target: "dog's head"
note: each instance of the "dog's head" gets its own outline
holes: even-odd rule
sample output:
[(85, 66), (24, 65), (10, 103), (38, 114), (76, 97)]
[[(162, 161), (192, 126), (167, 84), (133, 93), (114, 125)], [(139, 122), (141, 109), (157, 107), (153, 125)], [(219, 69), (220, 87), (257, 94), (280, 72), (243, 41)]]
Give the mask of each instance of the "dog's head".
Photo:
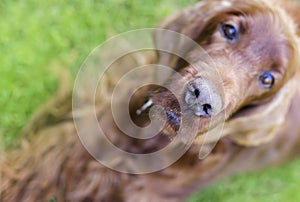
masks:
[[(248, 1), (238, 0), (213, 0), (199, 3), (193, 7), (167, 19), (161, 24), (160, 28), (176, 31), (196, 41), (212, 59), (214, 65), (201, 60), (198, 50), (188, 47), (165, 34), (155, 33), (155, 41), (158, 47), (166, 46), (170, 49), (184, 49), (184, 56), (188, 61), (173, 54), (158, 51), (158, 59), (161, 64), (174, 68), (182, 75), (183, 79), (178, 80), (171, 76), (166, 82), (182, 96), (180, 102), (168, 90), (162, 90), (152, 93), (152, 100), (155, 104), (162, 105), (166, 110), (168, 121), (165, 133), (170, 134), (176, 132), (180, 123), (180, 117), (182, 113), (189, 113), (192, 120), (200, 121), (199, 130), (199, 135), (203, 134), (211, 125), (216, 126), (225, 119), (225, 126), (224, 135), (238, 133), (242, 135), (240, 143), (247, 143), (252, 137), (247, 136), (256, 128), (270, 132), (276, 124), (281, 123), (288, 109), (288, 105), (292, 92), (293, 86), (291, 81), (297, 70), (299, 53), (297, 49), (298, 43), (295, 24), (288, 16), (277, 1), (270, 1), (252, 0)], [(257, 142), (264, 142), (262, 136)], [(252, 144), (258, 143), (253, 140)]]

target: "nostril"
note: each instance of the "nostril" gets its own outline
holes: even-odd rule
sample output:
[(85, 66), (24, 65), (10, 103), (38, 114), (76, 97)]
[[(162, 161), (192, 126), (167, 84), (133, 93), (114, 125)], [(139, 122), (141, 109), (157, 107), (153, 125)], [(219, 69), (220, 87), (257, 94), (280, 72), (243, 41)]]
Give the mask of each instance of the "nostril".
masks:
[(203, 110), (207, 116), (211, 116), (212, 110), (212, 106), (209, 104), (204, 104), (203, 106)]
[(199, 89), (195, 89), (194, 92), (194, 93), (197, 99), (199, 97), (200, 93)]

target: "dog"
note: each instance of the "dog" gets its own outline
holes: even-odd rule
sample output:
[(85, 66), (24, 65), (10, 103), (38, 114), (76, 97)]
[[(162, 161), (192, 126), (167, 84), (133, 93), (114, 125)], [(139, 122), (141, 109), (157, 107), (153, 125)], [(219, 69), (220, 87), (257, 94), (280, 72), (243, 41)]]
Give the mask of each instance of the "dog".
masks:
[[(166, 121), (160, 136), (149, 141), (138, 141), (126, 136), (118, 129), (104, 97), (100, 95), (96, 104), (98, 121), (107, 127), (105, 133), (114, 144), (128, 152), (145, 153), (156, 151), (175, 137), (182, 123), (184, 127), (196, 125), (195, 140), (186, 153), (172, 165), (156, 172), (140, 175), (117, 172), (98, 163), (80, 142), (73, 120), (71, 100), (72, 92), (63, 92), (56, 96), (45, 108), (40, 111), (25, 130), (26, 136), (22, 139), (23, 144), (20, 148), (7, 154), (0, 167), (2, 179), (0, 183), (1, 195), (4, 201), (182, 201), (195, 191), (220, 178), (241, 172), (257, 170), (289, 161), (300, 154), (300, 131), (298, 105), (300, 99), (299, 76), (299, 38), (300, 32), (299, 28), (300, 18), (297, 12), (300, 8), (296, 2), (268, 0), (207, 0), (199, 3), (168, 18), (158, 26), (162, 30), (170, 30), (185, 36), (199, 44), (213, 62), (202, 60), (198, 48), (177, 41), (161, 30), (153, 34), (156, 47), (167, 47), (168, 51), (180, 50), (186, 60), (176, 55), (160, 51), (156, 53), (156, 63), (173, 68), (181, 78), (171, 75), (164, 81), (167, 86), (176, 91), (176, 96), (166, 88), (151, 86), (134, 95), (129, 107), (132, 119), (136, 124), (147, 125), (149, 121), (150, 106), (159, 105), (166, 109), (164, 114), (155, 116), (156, 119)], [(199, 147), (211, 149), (210, 145), (214, 145), (211, 152), (204, 159), (199, 159)], [(221, 126), (221, 136), (213, 134), (203, 135)], [(79, 113), (74, 114), (88, 123), (91, 119)], [(93, 129), (89, 127), (85, 133), (94, 133)], [(165, 80), (157, 74), (156, 80)], [(91, 140), (92, 143), (101, 144), (96, 140)], [(111, 74), (108, 79), (114, 80)], [(122, 158), (117, 160), (122, 163)]]

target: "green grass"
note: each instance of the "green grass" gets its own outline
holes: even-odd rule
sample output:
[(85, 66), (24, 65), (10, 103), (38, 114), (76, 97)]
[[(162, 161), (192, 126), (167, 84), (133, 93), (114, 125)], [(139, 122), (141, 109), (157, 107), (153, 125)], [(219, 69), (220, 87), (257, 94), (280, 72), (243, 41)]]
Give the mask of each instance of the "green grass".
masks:
[(229, 178), (223, 180), (215, 183), (208, 187), (200, 191), (190, 199), (190, 202), (299, 202), (300, 200), (299, 188), (300, 182), (300, 174), (299, 170), (300, 166), (300, 160), (290, 163), (290, 164), (275, 168), (270, 168), (260, 172), (250, 173), (239, 175)]
[[(14, 0), (10, 1), (6, 0), (1, 0), (0, 5), (0, 51), (1, 55), (0, 64), (0, 73), (1, 77), (0, 84), (0, 109), (1, 113), (0, 120), (0, 140), (5, 147), (12, 145), (18, 137), (20, 131), (35, 109), (40, 105), (54, 92), (57, 87), (57, 78), (53, 73), (56, 68), (54, 64), (59, 63), (64, 65), (68, 68), (75, 74), (77, 69), (87, 56), (91, 50), (100, 44), (107, 38), (114, 34), (138, 28), (152, 27), (164, 16), (188, 3), (188, 1), (180, 0), (175, 4), (168, 0), (163, 3), (159, 1), (147, 1), (147, 2), (135, 0), (130, 1), (120, 0), (107, 1), (81, 0), (75, 0), (67, 2), (58, 0), (41, 1), (35, 0)], [(72, 55), (76, 55), (75, 59), (69, 62)]]
[[(1, 0), (0, 5), (0, 87), (0, 143), (6, 148), (12, 146), (17, 140), (21, 130), (37, 107), (43, 104), (58, 88), (56, 70), (60, 68), (68, 68), (74, 75), (91, 50), (100, 44), (107, 38), (118, 33), (138, 28), (153, 27), (160, 19), (179, 9), (197, 0), (166, 0), (162, 1), (156, 0), (147, 1), (137, 0), (113, 0), (109, 1), (99, 0), (74, 0), (70, 1), (50, 0)], [(210, 201), (215, 202), (219, 201), (230, 202), (240, 201), (247, 202), (253, 201), (292, 202), (300, 201), (300, 195), (298, 189), (300, 185), (300, 160), (288, 165), (258, 173), (246, 174), (221, 181), (201, 191), (190, 200), (193, 201)]]

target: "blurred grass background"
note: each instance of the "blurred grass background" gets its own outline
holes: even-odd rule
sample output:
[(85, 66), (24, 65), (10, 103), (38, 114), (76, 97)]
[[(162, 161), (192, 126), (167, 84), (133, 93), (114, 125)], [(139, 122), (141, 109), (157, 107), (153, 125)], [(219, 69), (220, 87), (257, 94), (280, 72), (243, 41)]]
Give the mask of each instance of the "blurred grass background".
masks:
[[(22, 128), (36, 109), (41, 105), (54, 93), (58, 86), (58, 77), (55, 73), (58, 68), (67, 68), (74, 75), (89, 53), (93, 49), (109, 37), (118, 33), (138, 28), (153, 27), (166, 16), (191, 4), (197, 0), (166, 0), (162, 1), (156, 0), (149, 1), (131, 0), (112, 0), (108, 1), (100, 0), (74, 0), (70, 1), (48, 0), (1, 0), (0, 5), (0, 97), (0, 141), (2, 147), (9, 148), (14, 145)], [(241, 202), (263, 201), (282, 202), (300, 202), (300, 194), (298, 190), (300, 186), (300, 160), (287, 165), (257, 173), (245, 174), (230, 178), (214, 184), (192, 197), (191, 201), (197, 201), (216, 202), (220, 201)]]

